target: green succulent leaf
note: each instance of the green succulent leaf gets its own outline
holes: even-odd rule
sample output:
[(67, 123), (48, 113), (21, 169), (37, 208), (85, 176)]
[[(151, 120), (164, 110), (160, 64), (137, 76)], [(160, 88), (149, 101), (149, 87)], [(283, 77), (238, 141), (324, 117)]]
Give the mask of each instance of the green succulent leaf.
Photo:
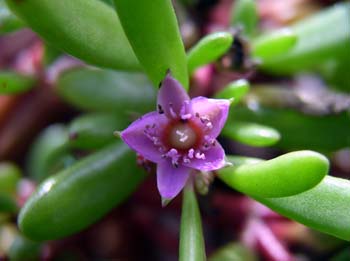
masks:
[(258, 22), (258, 13), (257, 9), (256, 2), (255, 0), (237, 0), (232, 7), (231, 21), (231, 25), (234, 26), (242, 26), (243, 28), (243, 34), (247, 35), (248, 36), (253, 36), (256, 30)]
[(16, 192), (17, 184), (20, 179), (22, 175), (21, 170), (15, 164), (8, 162), (1, 162), (0, 165), (0, 192), (5, 192), (12, 193)]
[(115, 7), (124, 30), (138, 59), (155, 86), (159, 86), (166, 74), (167, 70), (171, 71), (173, 76), (187, 89), (188, 87), (188, 78), (186, 57), (175, 14), (171, 1), (157, 0), (146, 0), (142, 1), (134, 0), (114, 0)]
[(41, 243), (37, 242), (35, 242), (26, 238), (21, 235), (17, 235), (9, 250), (8, 257), (9, 255), (10, 260), (18, 261), (23, 260), (40, 260), (40, 258), (42, 247)]
[(91, 113), (76, 118), (69, 124), (68, 129), (69, 143), (70, 147), (74, 148), (83, 149), (97, 149), (101, 148), (106, 145), (116, 141), (116, 137), (113, 134), (114, 131), (124, 129), (127, 125), (127, 120), (122, 117), (117, 118), (115, 114), (103, 113)]
[(156, 98), (156, 93), (150, 82), (143, 74), (135, 73), (118, 72), (107, 70), (101, 70), (82, 68), (84, 69), (73, 69), (62, 74), (58, 81), (58, 93), (68, 102), (81, 109), (85, 110), (107, 112), (114, 112), (118, 115), (124, 115), (129, 112), (137, 112), (142, 113), (154, 110), (154, 106)]
[(349, 56), (350, 31), (348, 27), (349, 21), (350, 3), (342, 3), (333, 6), (322, 11), (297, 23), (290, 28), (297, 38), (297, 42), (293, 49), (288, 52), (282, 53), (264, 61), (261, 66), (261, 68), (270, 72), (281, 74), (287, 73), (290, 74), (301, 71), (318, 69), (323, 64), (332, 61), (338, 60)]
[(202, 66), (215, 61), (229, 50), (233, 41), (233, 35), (228, 32), (217, 32), (208, 35), (203, 38), (193, 47), (189, 51), (187, 57), (188, 70), (191, 75), (197, 68)]
[(275, 211), (287, 217), (295, 220), (303, 224), (312, 228), (345, 240), (350, 241), (350, 218), (349, 214), (350, 210), (350, 181), (344, 179), (327, 176), (319, 185), (308, 191), (294, 196), (282, 198), (269, 198), (255, 197), (255, 199), (266, 205)]
[(183, 196), (183, 200), (181, 220), (180, 235), (179, 260), (182, 261), (202, 261), (206, 260), (205, 248), (200, 213), (195, 193), (192, 186), (188, 186), (184, 189)]
[(320, 154), (312, 151), (297, 151), (288, 153), (273, 159), (252, 164), (247, 164), (235, 167), (235, 166), (224, 168), (218, 171), (219, 177), (229, 186), (241, 192), (252, 196), (267, 197), (285, 197), (298, 194), (310, 189), (317, 185), (325, 176), (328, 172), (329, 168), (329, 160)]
[(17, 73), (9, 71), (0, 71), (0, 95), (16, 94), (25, 92), (31, 89), (34, 85), (35, 80), (32, 77), (21, 75)]
[(41, 181), (46, 178), (52, 173), (54, 165), (59, 161), (57, 160), (68, 152), (68, 134), (67, 129), (64, 125), (60, 124), (56, 124), (50, 126), (43, 131), (37, 138), (31, 148), (27, 162), (28, 170), (30, 177), (37, 181)]
[(266, 126), (260, 124), (245, 122), (239, 122), (237, 121), (233, 124), (226, 124), (222, 132), (223, 135), (247, 145), (260, 147), (271, 146), (275, 144), (279, 141), (280, 137), (280, 133), (276, 129)]
[[(238, 106), (231, 110), (228, 121), (226, 124), (227, 126), (234, 125), (236, 121), (247, 121), (270, 126), (276, 129), (281, 135), (281, 140), (275, 145), (278, 147), (290, 150), (301, 149), (311, 149), (321, 151), (334, 151), (345, 147), (350, 146), (350, 119), (348, 113), (340, 113), (336, 115), (329, 115), (321, 116), (307, 115), (291, 109), (270, 107), (259, 105), (259, 108), (253, 108)], [(337, 125), (337, 129), (333, 127)]]
[(14, 15), (12, 13), (8, 8), (4, 0), (0, 0), (0, 35), (5, 33), (9, 33), (17, 30), (24, 27), (25, 25), (23, 22)]
[(4, 193), (0, 192), (0, 212), (3, 213), (16, 213), (18, 210), (18, 208), (15, 197), (13, 194)]
[(250, 249), (239, 243), (232, 242), (219, 249), (212, 254), (208, 260), (211, 261), (257, 261), (258, 259)]
[(65, 237), (81, 230), (95, 222), (113, 208), (119, 204), (129, 196), (136, 188), (145, 176), (142, 172), (136, 165), (135, 154), (127, 148), (127, 146), (119, 142), (107, 147), (100, 151), (95, 153), (76, 163), (70, 167), (45, 180), (27, 202), (20, 212), (18, 222), (20, 230), (29, 238), (38, 241), (55, 239)]
[(215, 98), (220, 99), (232, 99), (233, 97), (233, 102), (231, 106), (236, 104), (240, 102), (244, 96), (248, 93), (250, 89), (250, 85), (248, 81), (244, 79), (239, 79), (241, 80), (237, 80), (230, 83), (222, 89), (222, 90), (215, 94)]
[(251, 55), (258, 60), (263, 63), (269, 59), (286, 53), (292, 49), (296, 45), (297, 41), (297, 35), (287, 28), (285, 28), (259, 37), (254, 39), (252, 43), (252, 48)]
[(91, 64), (109, 68), (124, 70), (139, 70), (140, 66), (138, 61), (122, 28), (118, 17), (114, 11), (113, 8), (100, 1), (94, 0), (62, 0), (58, 1), (44, 0), (28, 0), (24, 1), (10, 0), (6, 1), (10, 9), (24, 21), (35, 31), (48, 42), (54, 46), (70, 54)]

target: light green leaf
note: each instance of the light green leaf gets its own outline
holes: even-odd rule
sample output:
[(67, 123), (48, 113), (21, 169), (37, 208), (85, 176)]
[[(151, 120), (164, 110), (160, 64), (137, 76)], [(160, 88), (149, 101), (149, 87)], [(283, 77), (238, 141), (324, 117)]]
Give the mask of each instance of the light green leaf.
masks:
[(130, 151), (126, 145), (119, 142), (109, 146), (98, 152), (92, 154), (68, 168), (45, 180), (32, 195), (21, 210), (18, 220), (19, 227), (23, 234), (32, 239), (37, 241), (50, 240), (65, 237), (75, 233), (94, 223), (114, 207), (118, 205), (132, 193), (144, 178), (145, 176), (137, 166), (134, 152)]
[(113, 9), (113, 8), (98, 0), (62, 0), (58, 1), (46, 0), (27, 0), (23, 1), (11, 0), (5, 0), (12, 11), (26, 22), (31, 28), (52, 45), (63, 50), (68, 53), (89, 63), (100, 66), (110, 68), (126, 70), (139, 70), (140, 66), (136, 57), (125, 35), (118, 18)]
[(256, 30), (257, 25), (258, 21), (258, 13), (255, 0), (236, 0), (232, 6), (231, 23), (232, 26), (242, 26), (243, 28), (243, 34), (247, 35), (248, 36), (253, 36)]
[(125, 117), (126, 113), (131, 112), (137, 112), (142, 113), (154, 110), (156, 102), (156, 92), (145, 75), (138, 73), (114, 72), (116, 71), (89, 69), (83, 68), (81, 69), (73, 69), (62, 74), (58, 81), (58, 92), (66, 101), (81, 109), (95, 111), (110, 112), (114, 112), (119, 116), (123, 115)]
[(25, 92), (31, 89), (34, 85), (35, 80), (32, 77), (21, 75), (17, 73), (9, 71), (0, 71), (0, 95), (16, 94), (20, 93)]
[(227, 185), (243, 193), (250, 195), (262, 197), (285, 197), (298, 194), (310, 189), (317, 185), (324, 177), (328, 173), (329, 165), (328, 159), (318, 153), (311, 151), (297, 151), (288, 153), (273, 159), (252, 164), (247, 164), (235, 167), (235, 166), (225, 168), (218, 170), (219, 178), (223, 180)]
[(319, 185), (308, 191), (294, 196), (282, 198), (269, 198), (255, 197), (255, 199), (266, 205), (275, 211), (285, 216), (295, 220), (303, 224), (312, 228), (345, 240), (350, 241), (350, 187), (350, 181), (343, 179), (327, 176)]
[(122, 25), (135, 53), (146, 72), (152, 81), (154, 85), (158, 87), (160, 83), (164, 78), (168, 69), (169, 69), (174, 77), (188, 90), (188, 78), (186, 57), (177, 22), (174, 10), (171, 1), (167, 0), (145, 0), (141, 1), (135, 0), (114, 0), (115, 6)]
[(263, 63), (270, 58), (287, 53), (289, 51), (296, 45), (297, 41), (297, 35), (287, 28), (285, 28), (259, 37), (254, 39), (252, 43), (252, 49), (251, 54), (254, 58), (258, 59)]
[(275, 144), (279, 141), (280, 137), (279, 133), (276, 129), (266, 126), (260, 124), (245, 122), (241, 122), (237, 121), (231, 124), (226, 124), (222, 132), (223, 135), (247, 145), (260, 147), (271, 146)]
[(244, 96), (248, 93), (250, 89), (250, 85), (248, 81), (244, 79), (239, 79), (241, 80), (237, 80), (230, 83), (222, 89), (222, 90), (215, 94), (215, 98), (222, 99), (229, 99), (233, 98), (233, 104), (231, 104), (231, 106), (235, 104), (239, 103)]
[(187, 57), (187, 61), (189, 73), (191, 74), (198, 68), (209, 63), (213, 62), (223, 55), (230, 48), (233, 41), (233, 35), (228, 32), (217, 32), (206, 36), (199, 41), (196, 45), (189, 50)]

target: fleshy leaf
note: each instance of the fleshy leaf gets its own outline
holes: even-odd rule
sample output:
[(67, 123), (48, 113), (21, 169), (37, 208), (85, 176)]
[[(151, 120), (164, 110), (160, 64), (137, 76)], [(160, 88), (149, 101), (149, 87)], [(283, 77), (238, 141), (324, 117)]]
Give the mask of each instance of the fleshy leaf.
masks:
[(295, 220), (303, 224), (312, 228), (345, 240), (350, 241), (350, 204), (350, 181), (344, 179), (327, 176), (321, 183), (312, 189), (303, 193), (294, 196), (282, 198), (269, 198), (255, 197), (255, 199), (266, 205), (275, 211), (285, 216)]
[(52, 168), (54, 164), (58, 162), (58, 159), (62, 156), (67, 153), (68, 149), (68, 135), (67, 130), (65, 126), (61, 124), (56, 124), (50, 126), (42, 131), (42, 132), (35, 141), (30, 151), (28, 161), (28, 170), (30, 177), (38, 181), (41, 181), (47, 177), (52, 173)]
[(254, 123), (242, 122), (235, 121), (235, 122), (231, 124), (227, 124), (223, 130), (223, 135), (238, 141), (242, 143), (247, 145), (260, 147), (271, 146), (275, 144), (279, 141), (280, 137), (279, 133), (276, 129), (266, 126)]
[(155, 86), (158, 86), (161, 81), (165, 77), (166, 71), (170, 69), (174, 78), (178, 80), (186, 90), (188, 87), (188, 76), (186, 62), (186, 57), (175, 14), (171, 1), (157, 0), (146, 0), (142, 1), (134, 0), (114, 0), (115, 7), (124, 30), (138, 59)]
[(8, 162), (1, 162), (0, 165), (0, 193), (4, 192), (9, 193), (14, 193), (16, 192), (17, 184), (20, 179), (22, 175), (21, 171), (15, 164)]
[(76, 118), (71, 122), (67, 128), (68, 130), (69, 144), (72, 148), (85, 149), (97, 149), (101, 148), (106, 145), (115, 141), (115, 137), (112, 133), (116, 130), (121, 130), (127, 126), (127, 120), (123, 117), (119, 117), (115, 114), (103, 113), (91, 113)]
[(156, 96), (155, 91), (151, 84), (144, 75), (137, 73), (133, 73), (117, 72), (109, 70), (104, 70), (88, 69), (75, 69), (66, 72), (58, 79), (58, 92), (66, 101), (81, 109), (108, 112), (114, 112), (118, 115), (124, 115), (129, 112), (148, 112), (155, 108), (155, 104)]
[(181, 220), (180, 235), (179, 258), (180, 261), (202, 261), (206, 260), (205, 248), (201, 220), (200, 213), (195, 193), (191, 186), (187, 186), (184, 190), (183, 195), (183, 200)]
[(252, 250), (237, 242), (232, 242), (219, 249), (212, 254), (208, 260), (211, 261), (257, 261), (258, 257), (256, 256)]
[(33, 87), (35, 82), (33, 78), (28, 76), (21, 75), (14, 72), (6, 71), (0, 71), (0, 95), (3, 94), (14, 94), (21, 93), (27, 91)]
[(187, 61), (189, 73), (192, 74), (193, 71), (199, 67), (215, 61), (226, 52), (230, 48), (233, 41), (233, 37), (231, 33), (227, 32), (218, 32), (208, 35), (203, 38), (193, 47), (189, 51), (187, 57)]
[(139, 63), (122, 28), (119, 20), (113, 9), (101, 1), (91, 0), (62, 0), (58, 1), (46, 0), (28, 0), (24, 1), (10, 0), (6, 0), (7, 4), (13, 12), (21, 18), (35, 31), (42, 37), (51, 44), (78, 58), (94, 65), (116, 69), (131, 70), (140, 69)]
[[(281, 139), (275, 146), (289, 150), (310, 149), (321, 151), (332, 151), (350, 146), (350, 131), (349, 116), (347, 112), (342, 113), (322, 116), (322, 117), (304, 114), (304, 113), (289, 109), (262, 106), (259, 101), (259, 99), (255, 99), (256, 104), (260, 105), (257, 107), (248, 107), (238, 106), (231, 110), (228, 121), (226, 125), (234, 125), (236, 121), (248, 121), (269, 126), (275, 128), (281, 135)], [(333, 127), (337, 125), (337, 129)]]
[(327, 158), (320, 154), (312, 151), (298, 151), (285, 154), (273, 159), (253, 164), (247, 164), (236, 167), (229, 167), (218, 170), (219, 176), (227, 185), (243, 193), (250, 195), (262, 197), (285, 197), (298, 194), (310, 189), (317, 185), (324, 177), (328, 173), (329, 165)]
[(5, 33), (9, 33), (19, 29), (25, 26), (25, 24), (19, 19), (14, 15), (13, 15), (7, 7), (4, 0), (0, 0), (0, 35)]
[(136, 166), (134, 153), (128, 149), (126, 145), (120, 143), (116, 143), (107, 147), (100, 151), (90, 155), (66, 169), (49, 178), (42, 183), (26, 203), (20, 212), (18, 222), (20, 230), (28, 237), (37, 241), (57, 239), (73, 234), (85, 228), (96, 221), (129, 196), (143, 179), (145, 177), (141, 170)]
[(289, 73), (287, 74), (313, 69), (317, 69), (323, 63), (337, 59), (343, 59), (343, 57), (349, 57), (349, 53), (350, 31), (348, 25), (349, 14), (350, 8), (350, 4), (345, 2), (340, 4), (335, 5), (301, 21), (290, 27), (295, 34), (298, 40), (294, 48), (290, 51), (279, 55), (264, 61), (261, 68), (268, 71), (280, 74)]
[(243, 28), (243, 34), (247, 35), (248, 36), (253, 36), (256, 30), (257, 25), (258, 21), (258, 13), (257, 9), (256, 2), (255, 0), (237, 0), (232, 7), (231, 21), (231, 25), (234, 26), (242, 26)]
[(230, 83), (222, 89), (222, 90), (215, 94), (215, 98), (222, 99), (233, 99), (231, 106), (238, 103), (249, 91), (250, 87), (250, 85), (248, 81), (244, 79), (239, 79), (241, 80), (237, 80)]
[(12, 244), (9, 250), (8, 255), (8, 256), (10, 260), (40, 260), (41, 253), (42, 249), (41, 250), (42, 245), (41, 243), (30, 240), (19, 234), (18, 234)]
[(259, 37), (254, 39), (252, 43), (252, 57), (259, 59), (263, 64), (266, 59), (272, 58), (275, 56), (282, 55), (286, 53), (292, 49), (296, 45), (297, 41), (297, 35), (287, 28), (273, 32), (269, 34), (263, 35)]

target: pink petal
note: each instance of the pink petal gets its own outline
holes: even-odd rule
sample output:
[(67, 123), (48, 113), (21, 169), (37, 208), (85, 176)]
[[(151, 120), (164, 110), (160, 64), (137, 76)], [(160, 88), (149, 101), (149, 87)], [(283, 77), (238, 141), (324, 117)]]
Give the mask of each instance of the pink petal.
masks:
[(151, 112), (144, 115), (137, 120), (132, 123), (128, 128), (121, 132), (121, 137), (123, 140), (129, 147), (137, 152), (147, 159), (153, 162), (159, 162), (161, 159), (161, 153), (156, 145), (145, 135), (144, 131), (147, 125), (151, 126), (155, 124), (155, 128), (159, 131), (162, 129), (165, 124), (167, 124), (168, 120), (164, 115), (157, 112)]
[(226, 122), (229, 110), (230, 102), (229, 100), (221, 99), (210, 99), (203, 97), (197, 97), (191, 100), (192, 110), (194, 114), (198, 113), (200, 117), (207, 117), (210, 121), (212, 127), (208, 130), (207, 134), (212, 138), (216, 138), (220, 133)]
[(181, 109), (185, 100), (189, 101), (190, 99), (188, 95), (180, 83), (176, 80), (168, 73), (162, 83), (158, 93), (157, 104), (159, 109), (163, 110), (168, 118), (174, 118), (175, 115), (179, 117)]
[(191, 169), (187, 167), (180, 165), (176, 168), (171, 164), (170, 160), (165, 159), (157, 164), (157, 183), (158, 189), (162, 198), (171, 199), (175, 197), (184, 187), (189, 176)]
[(210, 147), (211, 148), (206, 151), (201, 151), (205, 154), (205, 159), (198, 159), (194, 157), (194, 158), (190, 160), (190, 163), (186, 163), (182, 164), (184, 165), (191, 168), (203, 171), (210, 171), (219, 169), (225, 166), (225, 152), (221, 145), (216, 141), (214, 146)]

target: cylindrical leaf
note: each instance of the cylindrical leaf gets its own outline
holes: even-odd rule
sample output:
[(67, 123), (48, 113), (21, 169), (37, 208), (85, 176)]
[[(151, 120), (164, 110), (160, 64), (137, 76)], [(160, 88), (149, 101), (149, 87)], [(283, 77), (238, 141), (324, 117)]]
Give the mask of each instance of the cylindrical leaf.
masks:
[(230, 83), (217, 93), (216, 92), (215, 98), (220, 99), (229, 99), (233, 98), (233, 104), (231, 104), (231, 106), (238, 103), (249, 91), (250, 87), (250, 85), (248, 81), (244, 79), (239, 79), (241, 80), (237, 80)]
[(0, 71), (0, 94), (15, 94), (27, 91), (32, 87), (34, 86), (34, 79), (30, 77), (17, 74), (18, 73), (7, 71)]
[(237, 121), (231, 124), (226, 124), (224, 129), (222, 133), (223, 135), (238, 141), (242, 143), (247, 145), (260, 147), (271, 146), (275, 144), (279, 141), (280, 137), (279, 133), (276, 129), (266, 126), (258, 124), (245, 122), (237, 122)]
[(350, 187), (350, 181), (343, 179), (327, 176), (319, 185), (312, 189), (303, 193), (294, 196), (282, 198), (269, 198), (255, 197), (255, 199), (266, 205), (275, 211), (281, 214), (312, 228), (345, 240), (350, 241)]
[(262, 69), (277, 73), (293, 73), (317, 68), (323, 63), (337, 59), (342, 59), (344, 56), (349, 57), (349, 48), (350, 36), (349, 23), (350, 3), (343, 3), (327, 9), (313, 16), (299, 22), (291, 27), (291, 29), (297, 37), (297, 42), (295, 46), (291, 51), (283, 53), (270, 59), (264, 61), (262, 65)]
[(32, 241), (18, 234), (11, 246), (8, 255), (10, 259), (11, 260), (15, 261), (26, 260), (40, 260), (41, 244), (37, 242)]
[(156, 97), (155, 91), (146, 77), (142, 74), (117, 72), (108, 70), (76, 69), (64, 73), (59, 79), (58, 84), (58, 92), (65, 100), (81, 109), (109, 112), (112, 111), (124, 116), (129, 112), (146, 112), (154, 110)]
[(67, 152), (68, 148), (68, 135), (67, 130), (65, 126), (60, 124), (50, 126), (42, 132), (34, 143), (29, 154), (28, 163), (28, 168), (29, 174), (34, 180), (40, 181), (52, 174), (52, 168), (59, 158)]
[(206, 260), (205, 248), (202, 229), (201, 218), (199, 209), (195, 193), (191, 186), (187, 186), (184, 190), (183, 195), (183, 200), (181, 220), (180, 235), (179, 258), (180, 261), (202, 261)]
[(188, 53), (187, 57), (188, 69), (190, 74), (199, 67), (209, 63), (213, 62), (221, 56), (230, 48), (233, 41), (233, 37), (231, 33), (227, 32), (217, 32), (206, 36), (199, 41)]
[(115, 6), (122, 25), (136, 55), (143, 67), (155, 86), (158, 86), (165, 76), (168, 69), (171, 70), (173, 76), (186, 88), (188, 88), (188, 76), (186, 62), (186, 57), (176, 18), (171, 1), (167, 0), (114, 0)]
[(46, 0), (28, 0), (24, 1), (10, 0), (6, 0), (9, 7), (35, 31), (41, 35), (46, 41), (72, 55), (92, 64), (108, 68), (132, 70), (140, 69), (139, 64), (125, 35), (118, 18), (113, 9), (101, 1), (93, 0), (62, 0), (58, 1)]
[(81, 116), (73, 120), (68, 127), (69, 145), (74, 148), (85, 149), (96, 149), (101, 148), (106, 145), (115, 141), (115, 137), (112, 133), (117, 130), (121, 130), (127, 126), (126, 119), (124, 118), (118, 117), (114, 114), (96, 113), (92, 113)]
[(70, 235), (83, 229), (95, 222), (104, 215), (112, 208), (123, 201), (137, 186), (143, 180), (144, 176), (141, 170), (137, 168), (135, 154), (127, 148), (127, 146), (118, 142), (96, 153), (91, 155), (43, 182), (21, 210), (18, 221), (20, 229), (25, 235), (34, 240), (48, 240), (60, 238)]
[(16, 30), (21, 28), (25, 26), (23, 22), (10, 12), (6, 5), (4, 0), (0, 0), (0, 35), (4, 33), (8, 33)]
[(15, 165), (11, 163), (7, 162), (3, 162), (1, 163), (0, 164), (0, 192), (5, 192), (12, 193), (16, 192), (17, 184), (20, 179), (21, 175), (21, 170)]
[(255, 39), (252, 43), (252, 57), (259, 59), (263, 63), (268, 59), (286, 53), (296, 45), (297, 41), (297, 35), (289, 29), (282, 29), (277, 31), (270, 34), (263, 35), (260, 37)]
[[(278, 130), (281, 135), (281, 139), (276, 145), (276, 146), (290, 150), (301, 149), (310, 149), (322, 151), (332, 151), (350, 146), (350, 117), (346, 112), (335, 115), (318, 116), (308, 115), (289, 109), (276, 108), (272, 107), (267, 107), (260, 105), (259, 108), (238, 106), (230, 111), (229, 119), (226, 125), (234, 125), (236, 121), (249, 121), (270, 126)], [(337, 125), (337, 129), (333, 127)]]
[(310, 189), (318, 184), (328, 172), (329, 164), (328, 160), (322, 155), (318, 153), (310, 151), (298, 151), (285, 154), (273, 159), (253, 164), (247, 164), (236, 167), (235, 166), (222, 169), (218, 171), (220, 178), (229, 186), (236, 189), (241, 192), (250, 195), (262, 197), (285, 197), (298, 194)]
[(209, 261), (257, 261), (258, 259), (255, 255), (253, 251), (245, 246), (239, 243), (232, 242), (216, 251), (210, 256)]
[(233, 8), (231, 16), (231, 25), (236, 26), (242, 26), (243, 28), (243, 33), (248, 36), (250, 36), (254, 35), (257, 26), (258, 20), (258, 14), (255, 0), (238, 0), (234, 2)]

